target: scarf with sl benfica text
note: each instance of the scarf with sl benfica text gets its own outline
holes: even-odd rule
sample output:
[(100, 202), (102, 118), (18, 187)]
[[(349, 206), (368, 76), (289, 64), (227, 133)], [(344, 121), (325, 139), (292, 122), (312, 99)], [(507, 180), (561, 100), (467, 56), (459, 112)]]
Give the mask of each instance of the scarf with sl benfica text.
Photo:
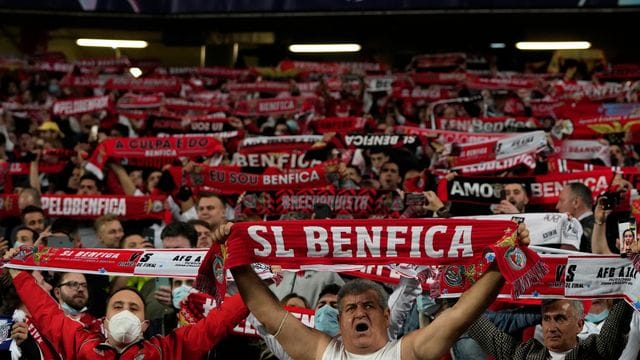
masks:
[(371, 265), (397, 263), (407, 263), (433, 265), (441, 265), (458, 262), (465, 259), (475, 259), (481, 263), (484, 251), (492, 251), (495, 255), (497, 265), (508, 283), (513, 285), (513, 295), (517, 296), (546, 273), (547, 269), (537, 254), (526, 247), (519, 247), (516, 232), (517, 225), (513, 221), (487, 220), (418, 219), (384, 220), (326, 220), (278, 221), (266, 223), (240, 223), (233, 226), (227, 241), (227, 256), (224, 266), (231, 268), (256, 262), (280, 265), (284, 268), (299, 267), (306, 265)]

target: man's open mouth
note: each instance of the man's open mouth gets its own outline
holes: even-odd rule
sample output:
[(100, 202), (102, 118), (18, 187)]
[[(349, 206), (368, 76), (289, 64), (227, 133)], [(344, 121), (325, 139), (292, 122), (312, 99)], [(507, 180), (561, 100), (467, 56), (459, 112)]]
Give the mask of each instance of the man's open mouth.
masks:
[(369, 325), (365, 323), (360, 323), (356, 325), (355, 330), (358, 332), (365, 332), (369, 329)]

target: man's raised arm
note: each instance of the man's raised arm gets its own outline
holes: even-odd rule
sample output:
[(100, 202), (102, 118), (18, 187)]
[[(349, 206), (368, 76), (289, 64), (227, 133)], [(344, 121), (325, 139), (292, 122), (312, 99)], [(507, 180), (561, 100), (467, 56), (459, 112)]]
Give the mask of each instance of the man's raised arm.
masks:
[[(253, 270), (249, 264), (230, 269), (244, 302), (257, 319), (263, 324), (269, 333), (273, 334), (290, 356), (295, 359), (321, 359), (324, 351), (331, 339), (328, 335), (306, 326), (287, 312), (280, 304), (275, 296)], [(223, 242), (230, 231), (232, 224), (227, 224), (218, 228), (214, 234), (214, 240)]]
[[(417, 360), (439, 359), (465, 331), (484, 311), (495, 299), (504, 283), (504, 279), (494, 262), (479, 280), (463, 294), (457, 303), (450, 309), (445, 311), (428, 326), (410, 333), (403, 338), (402, 349), (402, 359), (406, 360), (419, 359)], [(522, 245), (529, 245), (529, 233), (523, 223), (518, 228), (518, 236)]]

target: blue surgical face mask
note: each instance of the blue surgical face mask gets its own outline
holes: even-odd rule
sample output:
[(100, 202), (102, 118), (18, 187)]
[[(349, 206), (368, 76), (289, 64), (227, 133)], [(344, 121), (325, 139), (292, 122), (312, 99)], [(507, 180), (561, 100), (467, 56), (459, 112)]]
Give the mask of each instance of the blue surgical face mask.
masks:
[(596, 314), (588, 313), (585, 317), (585, 321), (591, 322), (597, 324), (605, 320), (609, 313), (608, 309)]
[(428, 296), (424, 295), (420, 295), (416, 298), (417, 302), (416, 306), (418, 311), (426, 316), (433, 316), (440, 308), (440, 304), (436, 303), (434, 299)]
[(325, 305), (315, 311), (315, 328), (333, 337), (339, 334), (340, 332), (338, 320), (338, 310), (334, 308), (329, 305)]
[(178, 287), (177, 287), (172, 290), (172, 303), (174, 308), (179, 309), (180, 307), (180, 302), (187, 297), (189, 293), (193, 292), (193, 290), (191, 286), (186, 285), (182, 285)]
[(82, 310), (78, 310), (72, 307), (65, 302), (62, 302), (61, 307), (65, 313), (72, 316), (76, 316), (80, 314), (87, 309), (85, 306)]

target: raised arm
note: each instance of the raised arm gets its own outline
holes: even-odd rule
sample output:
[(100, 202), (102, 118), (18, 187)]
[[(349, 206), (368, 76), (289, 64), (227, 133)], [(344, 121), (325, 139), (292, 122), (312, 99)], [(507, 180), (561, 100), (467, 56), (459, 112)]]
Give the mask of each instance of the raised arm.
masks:
[(608, 245), (606, 237), (606, 222), (607, 218), (611, 212), (611, 210), (605, 210), (602, 203), (602, 199), (599, 199), (594, 209), (594, 218), (595, 218), (593, 230), (591, 238), (591, 245), (592, 253), (597, 254), (613, 254)]
[[(504, 283), (504, 279), (494, 262), (478, 281), (462, 295), (458, 302), (450, 309), (444, 312), (428, 326), (413, 332), (403, 338), (402, 349), (402, 360), (416, 359), (420, 360), (439, 359), (495, 299)], [(518, 233), (521, 244), (529, 245), (529, 233), (524, 224), (519, 224)]]
[[(331, 340), (329, 336), (317, 330), (308, 327), (292, 316), (282, 307), (274, 295), (252, 269), (250, 265), (246, 265), (230, 269), (240, 293), (248, 308), (258, 320), (262, 323), (269, 333), (274, 335), (281, 344), (286, 352), (294, 359), (310, 360), (321, 359), (324, 351)], [(228, 236), (232, 224), (227, 224), (218, 228), (214, 234), (214, 240), (220, 241)]]

